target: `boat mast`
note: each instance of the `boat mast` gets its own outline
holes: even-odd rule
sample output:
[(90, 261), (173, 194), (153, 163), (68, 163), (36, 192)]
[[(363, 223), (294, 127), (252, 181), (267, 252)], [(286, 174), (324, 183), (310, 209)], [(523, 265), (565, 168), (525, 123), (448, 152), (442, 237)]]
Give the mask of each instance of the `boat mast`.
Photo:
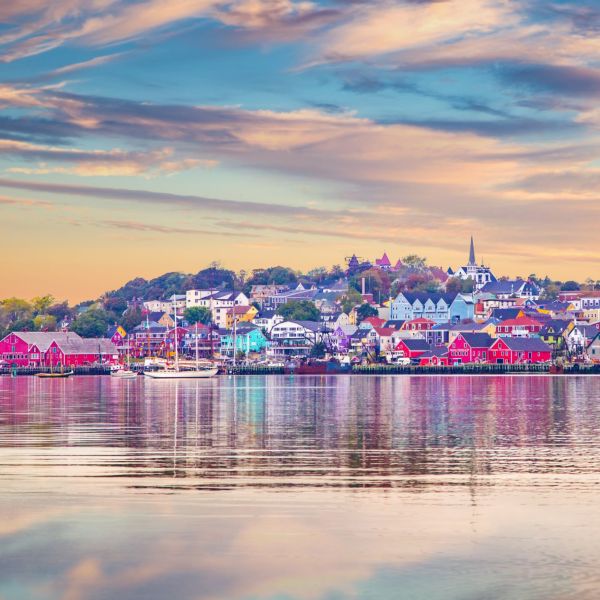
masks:
[(175, 330), (174, 334), (175, 354), (175, 370), (179, 372), (179, 366), (178, 343), (177, 322), (176, 301), (175, 296), (173, 296), (173, 306), (174, 312)]
[(195, 344), (195, 352), (196, 366), (196, 370), (199, 370), (199, 362), (198, 341), (198, 321), (196, 321), (196, 325)]
[(233, 365), (235, 368), (236, 364), (237, 344), (237, 316), (235, 310), (235, 305), (234, 303), (233, 314), (233, 319), (234, 317), (233, 326)]

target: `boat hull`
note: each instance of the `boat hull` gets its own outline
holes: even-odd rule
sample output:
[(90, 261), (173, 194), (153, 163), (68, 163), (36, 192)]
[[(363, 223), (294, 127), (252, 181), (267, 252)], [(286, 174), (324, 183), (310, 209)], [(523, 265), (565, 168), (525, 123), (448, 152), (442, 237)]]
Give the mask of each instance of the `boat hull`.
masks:
[(71, 372), (59, 373), (39, 373), (38, 372), (37, 377), (42, 378), (65, 378), (69, 377), (74, 374), (71, 370)]
[(139, 376), (136, 372), (130, 371), (118, 371), (111, 373), (111, 377), (117, 379), (135, 379)]
[(154, 379), (192, 379), (209, 378), (215, 376), (219, 370), (216, 368), (195, 371), (144, 371), (144, 376)]

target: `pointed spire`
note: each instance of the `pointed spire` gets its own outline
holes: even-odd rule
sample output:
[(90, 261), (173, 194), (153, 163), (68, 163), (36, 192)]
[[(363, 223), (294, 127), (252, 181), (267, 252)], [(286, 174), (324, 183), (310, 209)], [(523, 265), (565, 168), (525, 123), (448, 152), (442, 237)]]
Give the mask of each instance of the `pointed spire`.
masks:
[(471, 236), (470, 246), (469, 265), (475, 265), (476, 263), (475, 253), (474, 246), (473, 236)]

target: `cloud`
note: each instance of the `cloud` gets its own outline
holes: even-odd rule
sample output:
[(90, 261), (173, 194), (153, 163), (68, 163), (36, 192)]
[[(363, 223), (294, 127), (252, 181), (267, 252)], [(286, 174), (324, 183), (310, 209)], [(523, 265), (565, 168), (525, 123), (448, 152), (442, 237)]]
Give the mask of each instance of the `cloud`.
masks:
[(73, 148), (55, 147), (13, 140), (0, 140), (0, 156), (19, 157), (25, 159), (68, 163), (68, 166), (49, 166), (44, 162), (35, 167), (10, 167), (7, 172), (29, 174), (70, 173), (81, 176), (127, 176), (157, 173), (173, 173), (201, 166), (211, 167), (216, 165), (216, 161), (185, 158), (177, 161), (173, 148), (163, 148), (155, 151), (141, 152), (126, 151), (118, 149), (108, 150), (82, 150)]
[(517, 64), (504, 66), (497, 71), (503, 82), (521, 87), (568, 96), (589, 96), (596, 97), (600, 96), (600, 70), (575, 66), (540, 64)]
[(131, 189), (102, 187), (27, 181), (19, 181), (0, 177), (0, 187), (26, 190), (43, 193), (87, 197), (110, 200), (119, 200), (188, 208), (240, 213), (249, 213), (255, 215), (267, 215), (297, 217), (311, 217), (319, 218), (337, 216), (335, 212), (291, 205), (209, 198), (200, 196), (158, 192)]

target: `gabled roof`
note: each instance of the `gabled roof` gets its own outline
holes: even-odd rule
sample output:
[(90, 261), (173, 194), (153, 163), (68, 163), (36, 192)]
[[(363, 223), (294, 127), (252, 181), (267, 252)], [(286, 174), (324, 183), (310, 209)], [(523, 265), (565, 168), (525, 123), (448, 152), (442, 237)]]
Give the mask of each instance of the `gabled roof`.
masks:
[(501, 320), (512, 319), (516, 318), (520, 314), (522, 310), (521, 308), (496, 308), (491, 312), (492, 316)]
[(384, 253), (381, 259), (376, 259), (375, 264), (378, 266), (391, 266), (391, 263), (387, 255), (388, 254), (384, 252)]
[(516, 351), (539, 352), (551, 352), (552, 350), (550, 346), (537, 337), (524, 338), (516, 337), (505, 337), (503, 338), (499, 338), (495, 340), (494, 345), (500, 342), (504, 342), (511, 350)]
[(80, 354), (89, 354), (93, 355), (98, 354), (117, 354), (117, 349), (110, 339), (104, 338), (81, 338), (77, 335), (77, 339), (71, 335), (68, 339), (56, 340), (56, 343), (62, 352), (67, 355)]
[(433, 301), (436, 305), (442, 298), (449, 306), (453, 302), (457, 295), (456, 293), (436, 293), (414, 292), (403, 292), (402, 294), (412, 306), (418, 299), (423, 305), (429, 299)]
[(530, 326), (541, 326), (542, 324), (537, 320), (527, 316), (519, 317), (515, 319), (508, 319), (500, 323), (499, 326), (509, 327)]
[(425, 339), (419, 338), (408, 338), (399, 340), (398, 344), (402, 343), (411, 351), (425, 350), (426, 351), (430, 349), (430, 346)]
[(425, 358), (429, 358), (434, 356), (439, 357), (443, 357), (448, 355), (448, 348), (444, 346), (435, 346), (430, 348), (427, 352), (420, 356), (421, 359)]
[(380, 327), (384, 326), (385, 322), (385, 320), (378, 317), (368, 317), (364, 319), (361, 323), (367, 323), (373, 326), (374, 327)]
[(36, 346), (41, 352), (45, 352), (49, 348), (53, 341), (61, 342), (65, 342), (70, 339), (75, 340), (81, 340), (82, 338), (77, 334), (73, 332), (20, 332), (14, 331), (13, 334), (26, 343), (31, 346)]
[(384, 323), (384, 327), (389, 327), (393, 328), (397, 330), (401, 328), (405, 321), (403, 320), (389, 320)]
[(373, 328), (379, 336), (388, 337), (392, 335), (396, 330), (393, 328), (387, 327), (389, 328), (383, 327), (375, 327)]
[(494, 340), (486, 333), (473, 333), (465, 332), (460, 334), (467, 344), (472, 348), (489, 348), (492, 344)]

